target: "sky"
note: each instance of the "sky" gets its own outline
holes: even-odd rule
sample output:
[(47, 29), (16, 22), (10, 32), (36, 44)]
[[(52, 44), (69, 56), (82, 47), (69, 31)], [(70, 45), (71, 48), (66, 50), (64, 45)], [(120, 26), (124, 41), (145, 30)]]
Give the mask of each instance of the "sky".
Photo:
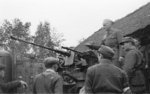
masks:
[(102, 23), (104, 19), (110, 19), (114, 21), (118, 19), (122, 18), (131, 13), (135, 11), (135, 10), (148, 3), (150, 0), (0, 0), (0, 23), (1, 23), (6, 19), (11, 21), (15, 18), (19, 18), (21, 21), (26, 22), (31, 22), (31, 26), (30, 31), (32, 35), (33, 35), (37, 28), (37, 26), (40, 22), (44, 22), (46, 21), (50, 23), (51, 27), (54, 27), (59, 34), (63, 34), (63, 38), (66, 40), (62, 43), (62, 45), (67, 46), (77, 46), (79, 43), (79, 41), (88, 37), (102, 27)]

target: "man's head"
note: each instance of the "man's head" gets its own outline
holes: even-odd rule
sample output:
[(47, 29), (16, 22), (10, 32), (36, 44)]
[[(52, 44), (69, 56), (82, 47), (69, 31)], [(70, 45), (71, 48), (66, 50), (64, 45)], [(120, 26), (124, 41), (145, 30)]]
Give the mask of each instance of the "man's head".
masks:
[(103, 29), (108, 30), (111, 28), (114, 22), (113, 21), (109, 19), (105, 19), (103, 22)]
[(5, 76), (5, 65), (1, 64), (0, 65), (0, 76), (3, 77)]
[(98, 51), (101, 56), (102, 54), (102, 58), (112, 60), (113, 57), (115, 52), (114, 53), (113, 49), (107, 46), (101, 45), (101, 46)]
[(123, 38), (122, 42), (119, 44), (122, 45), (125, 50), (129, 49), (134, 46), (136, 45), (135, 41), (136, 40), (131, 37), (127, 37)]
[(46, 68), (47, 69), (51, 68), (55, 70), (56, 72), (58, 68), (58, 66), (59, 60), (56, 58), (52, 57), (48, 57), (44, 59), (44, 64)]

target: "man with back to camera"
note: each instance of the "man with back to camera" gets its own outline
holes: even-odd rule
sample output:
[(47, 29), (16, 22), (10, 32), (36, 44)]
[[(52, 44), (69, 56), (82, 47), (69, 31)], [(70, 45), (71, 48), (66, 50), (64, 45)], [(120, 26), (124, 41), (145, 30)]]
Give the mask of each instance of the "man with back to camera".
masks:
[(63, 94), (63, 81), (60, 75), (59, 76), (57, 72), (56, 72), (58, 68), (58, 63), (59, 63), (58, 59), (57, 59), (53, 57), (47, 57), (46, 59), (45, 57), (44, 64), (46, 68), (46, 72), (45, 70), (44, 72), (37, 75), (36, 76), (33, 83), (33, 94)]
[(123, 92), (127, 92), (127, 91), (129, 92), (128, 78), (125, 72), (119, 68), (115, 66), (112, 62), (112, 59), (114, 55), (114, 51), (110, 47), (102, 45), (99, 49), (98, 51), (99, 53), (99, 64), (94, 65), (88, 68), (86, 76), (85, 84), (84, 89), (85, 87), (85, 92), (88, 94), (122, 94)]

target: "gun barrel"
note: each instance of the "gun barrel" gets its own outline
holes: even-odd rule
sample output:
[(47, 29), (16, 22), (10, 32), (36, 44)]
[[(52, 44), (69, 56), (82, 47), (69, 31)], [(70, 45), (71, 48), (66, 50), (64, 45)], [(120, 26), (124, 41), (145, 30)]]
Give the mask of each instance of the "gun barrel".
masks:
[(37, 44), (23, 40), (12, 36), (10, 36), (11, 39), (20, 41), (28, 44), (32, 44), (32, 45), (40, 47), (46, 49), (53, 51), (57, 53), (64, 54), (62, 55), (70, 56), (70, 53), (69, 53), (55, 49), (48, 47)]
[(76, 50), (74, 50), (70, 48), (62, 46), (63, 49), (69, 50), (77, 53), (81, 54), (83, 53)]

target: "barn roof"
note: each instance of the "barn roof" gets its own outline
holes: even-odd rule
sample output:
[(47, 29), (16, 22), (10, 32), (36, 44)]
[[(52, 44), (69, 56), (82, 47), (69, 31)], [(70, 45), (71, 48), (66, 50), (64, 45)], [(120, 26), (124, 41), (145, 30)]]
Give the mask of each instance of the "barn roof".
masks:
[[(116, 28), (120, 29), (122, 34), (125, 35), (127, 35), (137, 31), (138, 30), (142, 28), (144, 28), (149, 25), (150, 25), (150, 2), (145, 5), (141, 7), (132, 13), (131, 13), (124, 17), (120, 19), (116, 20), (113, 26), (115, 28)], [(88, 48), (83, 45), (89, 41), (93, 41), (97, 44), (100, 45), (102, 39), (105, 33), (103, 29), (99, 29), (99, 30), (95, 32), (95, 33), (90, 36), (76, 47), (75, 49), (82, 52), (87, 50)]]

